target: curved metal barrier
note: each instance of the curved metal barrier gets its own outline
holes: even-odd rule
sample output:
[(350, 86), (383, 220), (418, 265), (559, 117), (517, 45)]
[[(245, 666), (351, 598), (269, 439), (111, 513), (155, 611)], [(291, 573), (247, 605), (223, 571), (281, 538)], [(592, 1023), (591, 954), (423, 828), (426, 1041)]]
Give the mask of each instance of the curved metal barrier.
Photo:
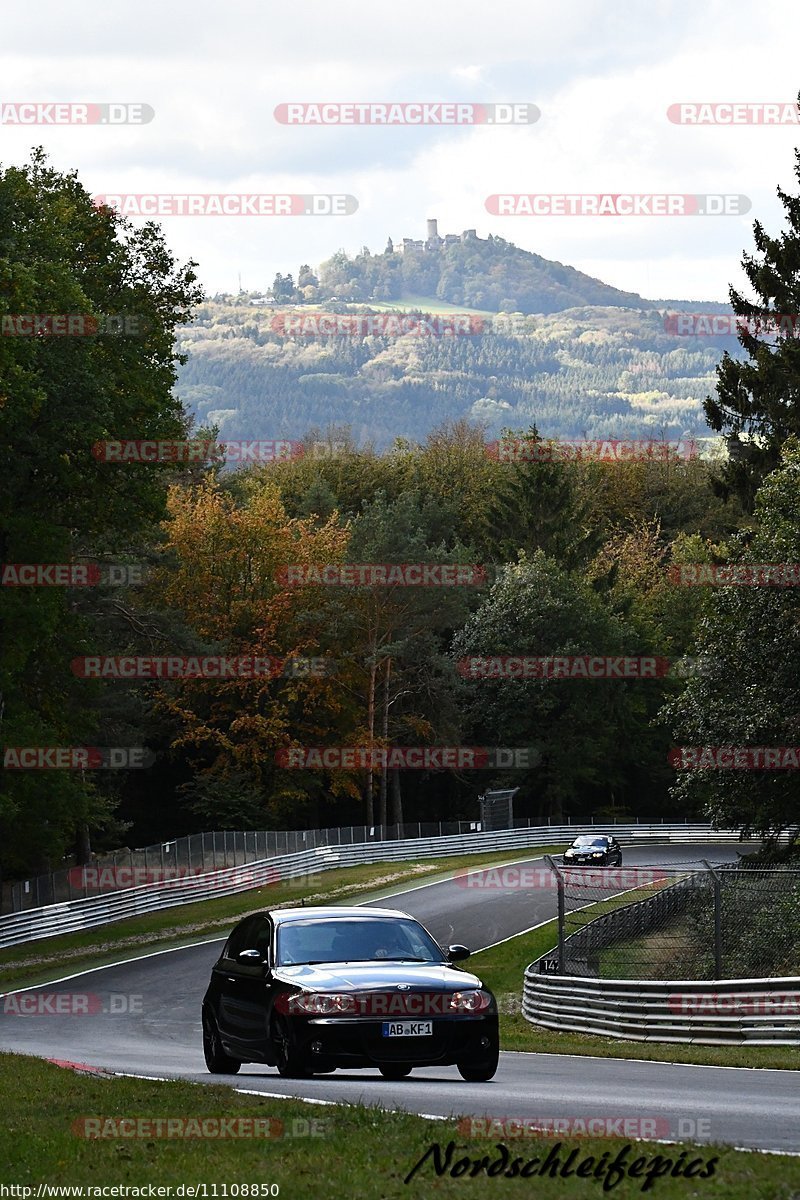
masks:
[[(576, 832), (575, 826), (544, 827), (473, 833), (447, 837), (420, 838), (324, 847), (266, 859), (244, 866), (212, 871), (186, 878), (164, 880), (88, 898), (60, 903), (0, 917), (0, 948), (57, 935), (97, 927), (153, 911), (275, 885), (279, 882), (336, 868), (381, 862), (404, 861), (504, 850), (518, 850), (572, 842)], [(709, 825), (659, 825), (592, 825), (592, 832), (613, 834), (622, 844), (739, 842), (739, 832), (712, 830)]]
[(524, 972), (523, 1014), (530, 1023), (558, 1030), (603, 1035), (625, 1040), (694, 1043), (713, 1045), (738, 1044), (800, 1044), (800, 977), (704, 981), (635, 981), (538, 974), (539, 959)]

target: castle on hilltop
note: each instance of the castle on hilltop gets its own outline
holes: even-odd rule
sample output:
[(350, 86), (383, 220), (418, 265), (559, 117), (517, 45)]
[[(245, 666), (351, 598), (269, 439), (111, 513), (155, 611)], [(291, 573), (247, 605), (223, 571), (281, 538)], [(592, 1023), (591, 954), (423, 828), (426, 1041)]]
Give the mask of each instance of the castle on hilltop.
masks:
[(452, 234), (447, 234), (443, 237), (438, 234), (438, 219), (427, 219), (427, 239), (402, 238), (402, 245), (395, 247), (390, 237), (387, 244), (387, 252), (396, 253), (412, 250), (435, 251), (446, 245), (462, 243), (477, 239), (477, 234), (475, 229), (464, 230), (460, 235)]

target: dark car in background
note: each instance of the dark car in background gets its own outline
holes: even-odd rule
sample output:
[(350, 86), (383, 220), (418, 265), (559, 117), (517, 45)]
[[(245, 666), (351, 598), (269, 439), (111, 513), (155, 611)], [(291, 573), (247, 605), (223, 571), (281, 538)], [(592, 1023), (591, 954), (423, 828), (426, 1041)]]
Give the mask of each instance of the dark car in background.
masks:
[(565, 865), (622, 866), (622, 850), (616, 839), (605, 835), (583, 835), (576, 838), (572, 844), (564, 853), (562, 862)]
[(455, 1065), (465, 1081), (486, 1081), (496, 1073), (499, 1051), (498, 1013), (495, 998), (477, 977), (451, 965), (470, 956), (468, 948), (454, 944), (445, 952), (418, 921), (399, 911), (356, 907), (306, 907), (262, 912), (245, 918), (232, 932), (213, 970), (202, 1008), (203, 1046), (206, 1063), (211, 1073), (236, 1073), (244, 1061), (275, 1066), (281, 1076), (298, 1078), (335, 1070), (376, 1067), (388, 1079), (403, 1079), (414, 1067)]

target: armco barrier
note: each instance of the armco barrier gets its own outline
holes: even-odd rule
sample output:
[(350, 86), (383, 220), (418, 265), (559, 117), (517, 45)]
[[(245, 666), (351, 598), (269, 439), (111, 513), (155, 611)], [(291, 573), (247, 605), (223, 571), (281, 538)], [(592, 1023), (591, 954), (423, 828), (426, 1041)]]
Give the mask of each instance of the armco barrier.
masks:
[[(412, 839), (452, 837), (491, 828), (475, 820), (438, 820), (390, 825), (344, 826), (295, 830), (230, 830), (200, 832), (133, 849), (127, 847), (93, 857), (90, 863), (61, 867), (31, 878), (16, 881), (9, 886), (11, 913), (97, 896), (97, 890), (87, 879), (96, 869), (104, 880), (99, 889), (104, 894), (160, 879), (202, 874), (251, 864), (275, 857), (323, 847)], [(516, 818), (510, 826), (518, 831), (536, 826), (529, 818)], [(497, 827), (506, 828), (501, 821)]]
[[(571, 842), (575, 835), (575, 826), (545, 827), (464, 834), (451, 837), (412, 839), (321, 847), (200, 875), (151, 883), (101, 896), (65, 902), (0, 917), (0, 948), (57, 935), (100, 926), (142, 914), (267, 886), (283, 880), (336, 868), (379, 862), (407, 861), (419, 858), (442, 857), (505, 849), (518, 850)], [(623, 845), (650, 842), (706, 843), (739, 841), (739, 832), (713, 830), (707, 825), (660, 825), (592, 826), (592, 832), (613, 834)]]
[(694, 1043), (711, 1045), (770, 1044), (800, 1045), (800, 978), (744, 979), (709, 981), (632, 981), (538, 974), (538, 961), (524, 972), (523, 1014), (530, 1023), (557, 1030), (603, 1035), (625, 1040)]

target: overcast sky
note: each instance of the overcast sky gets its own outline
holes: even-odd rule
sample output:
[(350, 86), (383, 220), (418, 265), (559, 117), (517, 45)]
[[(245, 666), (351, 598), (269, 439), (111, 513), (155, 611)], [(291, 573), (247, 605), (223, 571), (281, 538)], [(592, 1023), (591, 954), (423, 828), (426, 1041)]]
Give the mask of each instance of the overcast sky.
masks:
[[(0, 162), (23, 163), (32, 145), (42, 143), (59, 169), (75, 168), (91, 193), (347, 193), (359, 199), (355, 215), (335, 217), (169, 217), (162, 221), (169, 244), (179, 259), (195, 258), (208, 291), (229, 290), (267, 288), (277, 270), (294, 272), (302, 261), (316, 265), (337, 249), (382, 251), (388, 238), (423, 237), (426, 217), (438, 217), (440, 233), (475, 228), (482, 238), (491, 233), (650, 298), (726, 299), (728, 284), (741, 284), (740, 257), (751, 248), (754, 217), (777, 233), (784, 221), (775, 186), (794, 189), (794, 147), (800, 143), (799, 126), (689, 127), (670, 123), (665, 110), (678, 101), (792, 101), (800, 89), (800, 4), (786, 0), (756, 6), (741, 0), (653, 0), (642, 2), (507, 0), (494, 6), (469, 0), (414, 0), (393, 6), (347, 0), (303, 0), (293, 6), (260, 0), (164, 0), (112, 5), (72, 5), (40, 0), (34, 5), (4, 5), (1, 50), (2, 101), (139, 102), (153, 106), (155, 118), (144, 126), (0, 127)], [(290, 127), (274, 120), (275, 105), (296, 101), (454, 101), (534, 103), (543, 114), (536, 124), (511, 127)], [(485, 210), (486, 196), (499, 193), (742, 193), (753, 201), (747, 217), (496, 217)]]

